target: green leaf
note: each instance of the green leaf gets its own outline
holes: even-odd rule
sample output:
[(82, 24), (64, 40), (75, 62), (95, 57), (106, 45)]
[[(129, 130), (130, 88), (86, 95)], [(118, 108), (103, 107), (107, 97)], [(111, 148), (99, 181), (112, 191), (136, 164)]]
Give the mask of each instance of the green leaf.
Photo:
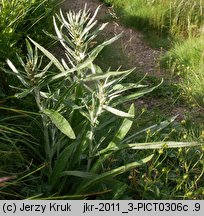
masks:
[(17, 98), (21, 98), (25, 97), (30, 93), (33, 91), (33, 87), (32, 89), (27, 89), (20, 93), (16, 93), (15, 96)]
[[(131, 119), (125, 118), (122, 123), (120, 127), (116, 133), (113, 139), (108, 145), (105, 149), (101, 150), (96, 156), (104, 153), (105, 152), (110, 152), (109, 149), (111, 149), (116, 146), (120, 144), (129, 131), (132, 125), (133, 121), (133, 119)], [(92, 169), (93, 172), (96, 172), (101, 165), (103, 161), (109, 157), (110, 155), (111, 154), (106, 154), (106, 155), (99, 157), (101, 158), (97, 161)], [(133, 103), (130, 107), (128, 114), (133, 115), (135, 114), (135, 110), (134, 105)]]
[[(132, 125), (133, 122), (134, 121), (127, 118), (125, 119), (124, 119), (120, 127), (116, 133), (113, 139), (106, 148), (98, 152), (98, 155), (100, 155), (110, 151), (110, 149), (118, 149), (118, 147), (116, 146), (120, 145), (121, 141), (122, 141), (129, 131)], [(128, 113), (131, 115), (134, 115), (135, 110), (134, 108), (134, 104), (132, 104), (130, 108)]]
[(29, 55), (32, 60), (34, 56), (32, 47), (28, 40), (26, 40), (26, 43), (28, 54)]
[(124, 96), (122, 98), (115, 100), (115, 102), (111, 105), (116, 106), (120, 104), (122, 104), (131, 100), (135, 100), (139, 98), (148, 93), (149, 93), (155, 89), (162, 84), (163, 80), (162, 79), (161, 83), (158, 84), (158, 85), (148, 89), (142, 90), (138, 92), (135, 92), (135, 93)]
[(51, 176), (49, 180), (52, 187), (52, 188), (56, 186), (59, 181), (61, 179), (59, 179), (63, 171), (71, 169), (80, 163), (82, 154), (82, 150), (84, 142), (86, 141), (85, 137), (88, 129), (87, 129), (86, 125), (83, 124), (78, 127), (82, 129), (80, 133), (74, 141), (69, 145), (63, 149), (57, 158), (56, 162), (55, 162), (53, 170)]
[[(28, 87), (29, 86), (27, 82), (25, 81), (23, 77), (16, 68), (13, 64), (8, 58), (6, 61), (9, 66), (14, 73), (25, 87)], [(4, 70), (5, 72), (7, 71), (5, 70)]]
[(173, 122), (175, 121), (175, 119), (179, 116), (177, 115), (173, 117), (172, 117), (168, 120), (162, 121), (161, 123), (157, 124), (155, 124), (142, 130), (132, 134), (123, 140), (121, 143), (126, 143), (132, 141), (134, 138), (143, 133), (147, 133), (145, 132), (149, 131), (152, 133), (150, 134), (155, 133), (156, 133), (160, 131), (168, 126)]
[(88, 77), (83, 80), (84, 81), (86, 82), (87, 81), (99, 80), (108, 78), (112, 76), (121, 76), (121, 75), (130, 73), (135, 69), (133, 68), (134, 69), (123, 71), (114, 71), (108, 72), (104, 74), (98, 75), (99, 74), (95, 75), (86, 76)]
[[(131, 119), (125, 118), (122, 123), (120, 127), (116, 133), (113, 139), (113, 142), (115, 142), (119, 140), (123, 140), (125, 136), (126, 136), (130, 129), (132, 125), (133, 121), (133, 119)], [(128, 112), (128, 114), (133, 115), (134, 117), (135, 111), (134, 104), (131, 104), (130, 108)]]
[(136, 143), (124, 144), (108, 146), (110, 147), (103, 150), (98, 153), (100, 155), (105, 154), (112, 151), (120, 151), (126, 149), (142, 150), (153, 149), (171, 148), (175, 148), (190, 147), (200, 146), (204, 145), (204, 143), (198, 142), (179, 142), (169, 141), (165, 142), (161, 142), (143, 143)]
[(147, 87), (146, 85), (142, 85), (135, 83), (125, 83), (123, 84), (116, 84), (116, 85), (112, 87), (112, 91), (109, 94), (109, 98), (114, 98), (119, 96), (124, 92), (130, 90), (134, 88), (142, 88)]
[(204, 143), (198, 142), (179, 142), (171, 141), (168, 141), (164, 142), (160, 142), (144, 143), (138, 143), (124, 144), (122, 145), (126, 148), (135, 149), (153, 149), (170, 148), (174, 148), (191, 147), (200, 146), (204, 145)]
[(110, 112), (115, 115), (122, 117), (130, 118), (134, 118), (134, 115), (132, 115), (128, 113), (126, 113), (117, 109), (111, 107), (106, 105), (103, 105), (103, 108), (109, 112)]
[(58, 181), (61, 174), (65, 168), (65, 167), (69, 166), (67, 164), (70, 159), (71, 156), (74, 148), (75, 148), (75, 143), (72, 143), (63, 150), (57, 159), (55, 165), (54, 163), (54, 167), (51, 175), (49, 180), (49, 184), (50, 184), (52, 188), (56, 185), (57, 181)]
[(59, 130), (66, 135), (71, 139), (76, 139), (75, 134), (69, 123), (61, 114), (54, 110), (46, 109), (45, 110), (44, 108), (43, 113), (48, 116)]
[(109, 171), (101, 174), (92, 179), (87, 181), (87, 183), (83, 183), (83, 184), (80, 188), (79, 186), (78, 192), (82, 193), (83, 192), (87, 190), (87, 189), (92, 187), (92, 186), (97, 184), (103, 181), (109, 179), (107, 178), (112, 178), (116, 176), (124, 173), (138, 166), (144, 165), (146, 163), (152, 159), (154, 155), (153, 154), (149, 156), (136, 162), (133, 162)]
[(90, 179), (96, 176), (97, 175), (89, 172), (75, 171), (65, 171), (59, 176), (76, 176), (77, 177)]
[[(54, 55), (53, 55), (47, 50), (40, 45), (36, 42), (32, 40), (32, 39), (28, 37), (31, 42), (40, 50), (41, 50), (44, 55), (47, 56), (50, 60), (61, 72), (65, 72), (64, 68)], [(68, 72), (70, 71), (66, 71), (66, 75)]]

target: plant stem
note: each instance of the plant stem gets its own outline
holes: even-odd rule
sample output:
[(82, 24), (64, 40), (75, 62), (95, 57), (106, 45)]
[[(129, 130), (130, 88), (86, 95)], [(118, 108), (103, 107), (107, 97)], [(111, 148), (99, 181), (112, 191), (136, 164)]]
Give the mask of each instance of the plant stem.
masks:
[[(51, 164), (51, 154), (49, 142), (49, 138), (48, 123), (47, 125), (48, 121), (48, 118), (43, 114), (41, 114), (42, 121), (43, 125), (43, 130), (45, 146), (46, 161), (49, 163), (49, 171), (51, 172), (52, 169)], [(42, 112), (43, 108), (42, 104), (41, 103), (41, 98), (39, 89), (36, 87), (34, 90), (34, 95), (36, 102), (36, 103), (38, 107), (40, 112)]]
[(100, 100), (98, 108), (94, 117), (92, 118), (90, 119), (92, 119), (91, 128), (89, 139), (90, 140), (89, 153), (89, 157), (87, 167), (87, 171), (91, 170), (90, 169), (91, 164), (92, 160), (93, 159), (91, 159), (95, 152), (95, 150), (93, 146), (94, 133), (95, 131), (96, 125), (98, 118), (101, 114), (104, 101), (103, 99), (101, 100)]
[(91, 158), (93, 154), (93, 144), (94, 132), (94, 128), (95, 130), (94, 126), (91, 126), (91, 129), (89, 138), (90, 142), (89, 151), (89, 157), (87, 167), (87, 173), (90, 169), (91, 163), (92, 162), (92, 158)]

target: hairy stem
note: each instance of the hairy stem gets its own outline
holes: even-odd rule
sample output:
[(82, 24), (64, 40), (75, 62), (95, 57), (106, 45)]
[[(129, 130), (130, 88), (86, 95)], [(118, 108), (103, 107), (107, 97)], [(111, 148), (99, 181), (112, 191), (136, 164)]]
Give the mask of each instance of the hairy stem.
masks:
[[(48, 118), (43, 114), (41, 114), (42, 121), (43, 125), (43, 130), (45, 146), (46, 161), (49, 163), (49, 170), (51, 173), (52, 168), (51, 167), (51, 154), (49, 138), (48, 122)], [(43, 108), (43, 106), (41, 102), (41, 98), (39, 89), (36, 87), (34, 90), (34, 95), (36, 102), (37, 105), (40, 112), (42, 112)]]

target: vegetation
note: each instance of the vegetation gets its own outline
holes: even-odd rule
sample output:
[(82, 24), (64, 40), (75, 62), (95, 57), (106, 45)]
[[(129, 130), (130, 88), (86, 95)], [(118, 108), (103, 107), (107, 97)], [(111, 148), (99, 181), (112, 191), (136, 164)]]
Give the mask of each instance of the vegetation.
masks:
[(132, 1), (116, 0), (105, 0), (105, 4), (112, 4), (122, 22), (126, 25), (142, 30), (146, 35), (147, 40), (153, 47), (163, 47), (168, 49), (169, 51), (162, 59), (162, 66), (164, 66), (170, 70), (172, 74), (176, 74), (182, 77), (182, 81), (181, 88), (183, 88), (186, 95), (196, 104), (203, 107), (203, 82), (204, 84), (203, 75), (203, 58), (204, 56), (203, 34), (204, 19), (203, 15), (204, 1), (200, 0), (191, 0), (187, 1), (183, 0), (155, 0), (151, 1), (147, 0), (146, 1), (136, 0)]
[(133, 0), (135, 1), (127, 0), (128, 1), (120, 0), (104, 0), (105, 3), (111, 5), (112, 3), (119, 16), (125, 24), (138, 28), (144, 31), (154, 31), (156, 30), (158, 34), (162, 35), (162, 33), (172, 35), (173, 37), (178, 36), (186, 37), (198, 35), (202, 31), (203, 19), (203, 0), (191, 0), (187, 1), (171, 0), (151, 0), (153, 1), (145, 0)]
[[(44, 33), (42, 31), (45, 25), (48, 31), (50, 24), (51, 20), (51, 16), (53, 12), (54, 0), (35, 0), (31, 1), (23, 0), (12, 0), (8, 1), (2, 0), (0, 2), (0, 66), (4, 65), (6, 58), (11, 58), (15, 60), (16, 52), (21, 52), (22, 54), (27, 50), (24, 44), (25, 38), (29, 35), (38, 40), (41, 40), (44, 45), (49, 41), (45, 41)], [(0, 97), (8, 93), (9, 89), (7, 85), (14, 80), (7, 80), (8, 78), (3, 75), (0, 70), (0, 86), (1, 88), (0, 93)], [(4, 92), (1, 90), (4, 89)]]
[[(10, 95), (5, 95), (0, 103), (0, 163), (0, 199), (82, 199), (86, 198), (109, 199), (125, 199), (129, 198), (144, 199), (201, 199), (204, 195), (202, 186), (203, 182), (204, 163), (203, 158), (203, 144), (204, 137), (201, 128), (196, 127), (196, 131), (188, 122), (175, 123), (176, 116), (170, 118), (162, 117), (152, 122), (149, 114), (142, 118), (141, 117), (146, 111), (142, 109), (142, 113), (135, 109), (136, 100), (147, 94), (154, 92), (163, 83), (160, 81), (148, 86), (143, 79), (137, 81), (129, 79), (134, 69), (121, 71), (109, 68), (105, 70), (97, 64), (97, 57), (104, 48), (117, 40), (120, 35), (99, 43), (93, 43), (100, 31), (104, 29), (106, 25), (97, 26), (96, 17), (99, 7), (92, 16), (90, 12), (86, 7), (77, 13), (71, 11), (65, 14), (61, 11), (53, 17), (53, 23), (55, 35), (45, 32), (52, 39), (59, 41), (64, 50), (64, 57), (59, 61), (41, 42), (41, 38), (28, 34), (23, 45), (17, 40), (14, 48), (18, 51), (16, 59), (6, 56), (6, 63), (0, 68), (9, 77), (15, 77), (11, 86), (13, 90)], [(23, 52), (17, 48), (24, 46)]]

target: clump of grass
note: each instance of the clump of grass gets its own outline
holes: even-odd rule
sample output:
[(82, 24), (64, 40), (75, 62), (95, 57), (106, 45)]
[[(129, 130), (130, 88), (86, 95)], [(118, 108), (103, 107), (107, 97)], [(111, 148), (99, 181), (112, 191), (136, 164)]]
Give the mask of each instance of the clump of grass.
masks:
[(168, 67), (174, 68), (174, 70), (175, 72), (179, 70), (182, 66), (184, 71), (186, 69), (184, 68), (190, 67), (192, 68), (199, 65), (202, 60), (203, 56), (204, 45), (203, 43), (204, 37), (202, 36), (195, 38), (189, 38), (186, 40), (175, 43), (174, 47), (163, 56), (161, 61)]
[(165, 67), (169, 68), (172, 75), (176, 75), (182, 77), (182, 79), (180, 83), (181, 87), (185, 92), (188, 97), (198, 105), (203, 106), (204, 91), (203, 87), (204, 79), (203, 75), (204, 49), (203, 36), (196, 38), (190, 38), (182, 42), (176, 43), (174, 47), (162, 57), (161, 62)]
[(204, 66), (203, 59), (199, 64), (191, 68), (189, 68), (186, 71), (185, 79), (183, 80), (181, 84), (183, 87), (185, 94), (188, 96), (189, 100), (193, 106), (198, 106), (202, 108), (203, 110), (204, 106), (204, 69), (203, 71)]
[(203, 9), (204, 3), (199, 0), (191, 0), (187, 1), (183, 0), (182, 1), (176, 0), (171, 1), (169, 0), (160, 0), (148, 1), (136, 0), (132, 1), (130, 0), (126, 1), (122, 0), (103, 0), (107, 3), (113, 4), (114, 8), (118, 11), (121, 17), (125, 24), (130, 25), (137, 28), (149, 31), (151, 29), (155, 30), (162, 35), (162, 33), (167, 33), (176, 37), (187, 37), (200, 34), (200, 32), (203, 26)]

